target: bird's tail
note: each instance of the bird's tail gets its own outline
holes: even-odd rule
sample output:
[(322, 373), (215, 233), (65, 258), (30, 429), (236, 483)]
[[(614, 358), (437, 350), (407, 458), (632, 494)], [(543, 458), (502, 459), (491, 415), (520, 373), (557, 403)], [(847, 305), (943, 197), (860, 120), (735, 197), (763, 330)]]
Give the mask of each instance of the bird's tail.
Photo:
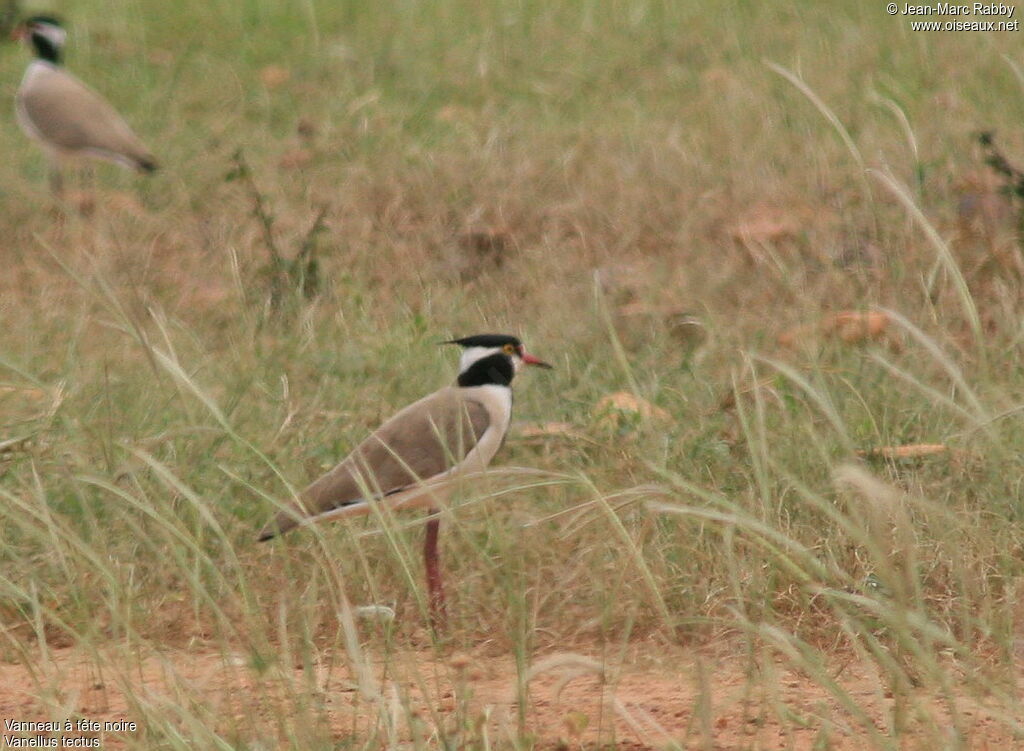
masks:
[(293, 529), (298, 526), (312, 524), (352, 516), (370, 513), (370, 505), (364, 500), (360, 498), (348, 501), (314, 514), (308, 514), (295, 507), (278, 512), (273, 519), (264, 526), (257, 539), (261, 542), (271, 539)]
[(275, 515), (273, 519), (266, 524), (260, 532), (257, 541), (262, 542), (269, 540), (286, 532), (296, 527), (299, 523), (295, 517), (294, 512), (288, 511), (282, 511)]

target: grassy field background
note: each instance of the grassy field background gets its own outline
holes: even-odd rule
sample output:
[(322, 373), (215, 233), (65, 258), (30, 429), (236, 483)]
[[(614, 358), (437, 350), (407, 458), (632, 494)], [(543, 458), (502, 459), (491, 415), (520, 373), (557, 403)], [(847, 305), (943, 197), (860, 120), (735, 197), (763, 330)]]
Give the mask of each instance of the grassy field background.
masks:
[[(125, 711), (146, 729), (114, 740), (131, 748), (532, 747), (574, 732), (530, 723), (530, 669), (579, 670), (580, 656), (539, 663), (556, 652), (589, 656), (614, 674), (672, 653), (740, 660), (756, 714), (812, 733), (816, 747), (898, 748), (904, 735), (938, 748), (979, 748), (963, 701), (985, 701), (1003, 738), (1021, 734), (1024, 527), (1019, 200), (1002, 193), (974, 134), (992, 130), (1008, 159), (1024, 165), (1024, 68), (1019, 33), (916, 33), (877, 3), (503, 2), (492, 0), (82, 2), (51, 5), (69, 24), (68, 67), (117, 103), (164, 167), (150, 180), (103, 166), (96, 171), (91, 217), (53, 213), (42, 159), (9, 118), (0, 133), (0, 423), (0, 655), (35, 675), (31, 720), (82, 714), (50, 668), (53, 649), (71, 647), (127, 696)], [(253, 541), (278, 501), (330, 466), (393, 410), (451, 380), (457, 354), (438, 340), (485, 331), (513, 332), (558, 369), (517, 380), (516, 427), (498, 463), (543, 471), (493, 481), (494, 496), (464, 497), (441, 526), (453, 623), (441, 638), (427, 630), (420, 558), (422, 518), (384, 516), (296, 532), (266, 546)], [(510, 658), (519, 722), (495, 737), (468, 703), (418, 719), (406, 689), (373, 672), (404, 654), (428, 705), (451, 688), (450, 654)], [(172, 676), (173, 701), (133, 691), (132, 668), (155, 655), (229, 655), (246, 677), (216, 692), (226, 701), (247, 686), (241, 720), (203, 708), (210, 694)], [(710, 666), (681, 725), (636, 743), (714, 748)], [(796, 712), (770, 691), (780, 660), (826, 692), (835, 708)], [(291, 276), (271, 306), (270, 245), (287, 259), (305, 250), (317, 259), (318, 295), (304, 296)], [(365, 723), (344, 725), (318, 670), (340, 664), (358, 687)], [(892, 709), (875, 717), (842, 684), (842, 665), (853, 662), (870, 673)], [(0, 80), (10, 101), (27, 58), (22, 48), (0, 48)], [(600, 400), (624, 390), (651, 407), (608, 409)], [(878, 449), (926, 444), (925, 456), (892, 458)], [(688, 683), (692, 672), (671, 658), (658, 668)], [(395, 609), (393, 623), (358, 609), (375, 603)], [(840, 313), (876, 311), (868, 330)]]

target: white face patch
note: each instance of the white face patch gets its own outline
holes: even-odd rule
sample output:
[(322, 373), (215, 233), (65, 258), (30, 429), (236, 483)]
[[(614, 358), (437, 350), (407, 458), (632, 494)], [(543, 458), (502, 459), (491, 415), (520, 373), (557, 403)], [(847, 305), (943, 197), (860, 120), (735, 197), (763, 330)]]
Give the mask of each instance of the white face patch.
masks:
[(460, 357), (459, 372), (464, 372), (476, 362), (481, 359), (501, 352), (500, 347), (485, 347), (475, 346), (464, 349)]
[(64, 46), (67, 36), (66, 30), (61, 27), (46, 23), (37, 23), (32, 24), (30, 28), (31, 34), (41, 36), (59, 51)]

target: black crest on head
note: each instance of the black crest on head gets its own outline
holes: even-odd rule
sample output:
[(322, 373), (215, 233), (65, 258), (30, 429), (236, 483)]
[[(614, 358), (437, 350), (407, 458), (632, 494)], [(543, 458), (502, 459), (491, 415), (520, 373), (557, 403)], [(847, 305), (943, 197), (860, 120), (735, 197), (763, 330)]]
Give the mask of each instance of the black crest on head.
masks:
[(61, 51), (58, 45), (49, 39), (45, 33), (34, 30), (39, 26), (45, 25), (63, 28), (61, 22), (56, 16), (43, 14), (30, 17), (24, 22), (24, 26), (29, 32), (31, 36), (31, 41), (37, 56), (42, 59), (59, 65), (61, 61)]
[(455, 339), (443, 342), (449, 344), (456, 344), (465, 348), (472, 347), (502, 347), (507, 344), (511, 344), (518, 349), (521, 345), (520, 340), (516, 337), (508, 335), (496, 334), (480, 334), (459, 339)]
[(63, 26), (61, 19), (57, 16), (45, 14), (40, 14), (29, 17), (24, 22), (27, 27), (36, 24), (46, 24), (61, 27)]

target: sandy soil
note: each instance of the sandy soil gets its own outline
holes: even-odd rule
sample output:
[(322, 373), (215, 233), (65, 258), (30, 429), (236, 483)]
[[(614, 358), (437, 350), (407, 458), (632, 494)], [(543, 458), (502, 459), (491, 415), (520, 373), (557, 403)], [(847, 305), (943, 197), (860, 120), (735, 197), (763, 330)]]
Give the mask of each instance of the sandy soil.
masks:
[[(142, 728), (155, 717), (174, 717), (173, 707), (185, 707), (229, 739), (257, 728), (280, 739), (269, 747), (296, 747), (281, 739), (281, 715), (295, 719), (296, 695), (316, 700), (320, 728), (337, 740), (378, 731), (383, 746), (387, 740), (381, 717), (393, 718), (394, 740), (408, 741), (414, 733), (430, 740), (439, 726), (466, 745), (486, 727), (489, 741), (499, 747), (519, 732), (516, 671), (512, 660), (461, 654), (439, 658), (431, 652), (394, 654), (363, 679), (378, 700), (368, 700), (345, 664), (317, 664), (309, 670), (270, 668), (256, 674), (241, 657), (218, 653), (175, 651), (134, 657), (84, 654), (72, 648), (52, 651), (29, 670), (24, 664), (0, 664), (0, 719), (38, 721), (84, 718), (95, 722), (133, 720)], [(948, 705), (936, 695), (917, 689), (905, 699), (902, 721), (892, 695), (867, 668), (837, 664), (838, 682), (870, 720), (859, 720), (816, 683), (781, 664), (759, 665), (751, 679), (749, 664), (736, 659), (665, 653), (660, 664), (648, 657), (609, 671), (582, 655), (548, 655), (533, 664), (524, 729), (536, 738), (538, 748), (640, 748), (761, 749), (870, 749), (868, 723), (883, 737), (892, 737), (894, 721), (902, 726), (898, 748), (956, 747)], [(957, 700), (960, 729), (969, 749), (1023, 748), (1024, 739), (1013, 737), (990, 699), (962, 698)], [(125, 748), (127, 738), (115, 732), (102, 734), (98, 748)], [(98, 734), (74, 732), (55, 735), (96, 738)], [(178, 718), (177, 723), (187, 736), (189, 720)], [(4, 728), (6, 739), (18, 734)]]

